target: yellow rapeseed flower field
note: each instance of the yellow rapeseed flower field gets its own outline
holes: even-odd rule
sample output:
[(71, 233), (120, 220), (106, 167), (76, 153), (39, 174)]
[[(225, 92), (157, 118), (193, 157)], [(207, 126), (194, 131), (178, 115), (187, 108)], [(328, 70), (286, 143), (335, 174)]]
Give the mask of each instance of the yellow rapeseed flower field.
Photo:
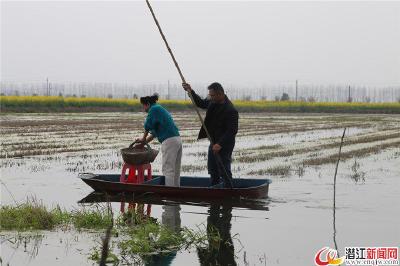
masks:
[[(139, 110), (141, 105), (138, 99), (121, 99), (99, 98), (88, 98), (45, 96), (0, 96), (0, 107), (2, 111), (22, 112), (27, 111), (31, 112), (34, 111), (65, 111), (72, 108), (85, 110), (85, 108), (90, 108), (90, 111), (103, 111), (107, 108), (119, 109), (122, 111)], [(350, 103), (342, 102), (305, 102), (283, 101), (246, 101), (238, 100), (233, 102), (239, 111), (248, 112), (259, 112), (263, 111), (276, 112), (318, 112), (359, 113), (400, 113), (400, 103), (372, 103), (354, 102)], [(171, 110), (180, 110), (189, 108), (192, 103), (188, 100), (160, 100), (159, 103)]]

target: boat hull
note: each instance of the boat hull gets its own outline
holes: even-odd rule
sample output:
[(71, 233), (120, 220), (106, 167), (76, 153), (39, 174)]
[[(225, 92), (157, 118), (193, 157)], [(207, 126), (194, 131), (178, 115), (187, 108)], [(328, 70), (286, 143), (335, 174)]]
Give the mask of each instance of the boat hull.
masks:
[(220, 186), (209, 187), (209, 178), (205, 177), (181, 177), (181, 186), (177, 187), (165, 186), (164, 176), (155, 176), (152, 180), (139, 184), (123, 183), (119, 181), (119, 175), (92, 175), (88, 176), (81, 176), (82, 180), (96, 191), (110, 193), (122, 193), (122, 192), (138, 194), (147, 193), (152, 193), (166, 197), (187, 197), (210, 198), (243, 197), (244, 198), (266, 198), (268, 195), (269, 185), (272, 181), (268, 179), (233, 179), (233, 188), (224, 188)]

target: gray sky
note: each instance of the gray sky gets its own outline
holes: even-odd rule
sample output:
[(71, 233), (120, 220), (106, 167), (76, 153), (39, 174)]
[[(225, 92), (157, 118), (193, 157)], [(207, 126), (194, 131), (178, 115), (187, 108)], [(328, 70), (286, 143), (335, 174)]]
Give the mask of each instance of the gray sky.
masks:
[[(166, 36), (187, 80), (193, 83), (197, 82), (206, 83), (214, 81), (232, 84), (256, 85), (297, 80), (315, 83), (400, 84), (400, 2), (236, 2), (232, 1), (216, 2), (153, 2), (151, 2)], [(144, 1), (124, 2), (77, 1), (69, 2), (30, 2), (1, 1), (1, 80), (7, 81), (29, 82), (43, 80), (47, 77), (53, 81), (95, 81), (145, 83), (152, 82), (181, 82)]]

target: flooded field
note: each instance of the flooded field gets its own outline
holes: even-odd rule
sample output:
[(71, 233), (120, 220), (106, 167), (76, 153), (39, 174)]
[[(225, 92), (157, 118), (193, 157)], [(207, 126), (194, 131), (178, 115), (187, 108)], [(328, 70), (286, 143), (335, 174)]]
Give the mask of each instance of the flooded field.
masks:
[[(313, 265), (315, 253), (324, 246), (337, 248), (342, 257), (345, 247), (372, 247), (399, 246), (400, 232), (400, 210), (399, 206), (400, 184), (400, 115), (295, 115), (261, 113), (257, 114), (241, 114), (239, 131), (233, 157), (232, 171), (235, 178), (268, 178), (272, 180), (268, 198), (238, 207), (226, 201), (223, 205), (189, 204), (182, 202), (152, 202), (151, 216), (163, 223), (178, 227), (205, 228), (211, 224), (217, 228), (225, 243), (217, 253), (209, 247), (182, 250), (164, 257), (160, 265), (210, 265), (210, 260), (225, 265)], [(105, 203), (95, 204), (77, 203), (93, 191), (77, 177), (80, 172), (120, 174), (122, 161), (119, 150), (128, 146), (133, 140), (141, 135), (145, 113), (86, 113), (82, 114), (4, 114), (0, 115), (1, 129), (1, 206), (24, 202), (29, 196), (41, 201), (48, 207), (60, 206), (68, 210), (74, 210), (82, 208), (105, 207)], [(84, 231), (66, 230), (60, 228), (52, 231), (18, 232), (1, 231), (1, 261), (5, 265), (92, 265), (97, 263), (89, 259), (95, 248), (100, 248), (103, 231)], [(173, 113), (174, 118), (180, 129), (183, 140), (182, 175), (193, 176), (207, 176), (206, 162), (208, 141), (196, 141), (199, 125), (194, 113)], [(333, 180), (340, 141), (344, 126), (347, 130), (337, 177), (335, 210), (333, 210)], [(152, 164), (154, 174), (161, 174), (161, 155)], [(120, 202), (113, 202), (112, 206), (115, 213), (120, 211)], [(111, 241), (118, 241), (118, 237), (113, 236)], [(159, 145), (154, 143), (153, 147), (159, 149)]]

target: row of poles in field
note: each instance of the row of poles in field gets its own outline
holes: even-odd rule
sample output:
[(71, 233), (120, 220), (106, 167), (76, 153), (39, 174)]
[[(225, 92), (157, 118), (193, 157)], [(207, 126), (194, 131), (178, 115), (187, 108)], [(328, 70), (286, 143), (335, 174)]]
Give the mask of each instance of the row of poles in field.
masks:
[[(382, 86), (346, 85), (347, 84), (335, 85), (318, 85), (310, 83), (302, 83), (296, 80), (295, 82), (287, 82), (283, 83), (258, 86), (237, 86), (230, 84), (224, 84), (227, 93), (230, 98), (240, 100), (281, 100), (283, 95), (286, 93), (290, 100), (297, 101), (347, 102), (396, 102), (400, 100), (400, 85)], [(94, 97), (115, 98), (135, 98), (152, 94), (157, 91), (162, 98), (167, 99), (185, 99), (186, 95), (179, 83), (173, 83), (169, 81), (161, 83), (133, 85), (128, 83), (81, 82), (72, 82), (66, 83), (52, 82), (48, 79), (44, 82), (21, 83), (3, 82), (0, 85), (2, 95), (26, 95), (59, 96)], [(199, 94), (205, 96), (207, 92), (206, 88), (208, 84), (198, 84), (194, 83), (193, 86)]]

